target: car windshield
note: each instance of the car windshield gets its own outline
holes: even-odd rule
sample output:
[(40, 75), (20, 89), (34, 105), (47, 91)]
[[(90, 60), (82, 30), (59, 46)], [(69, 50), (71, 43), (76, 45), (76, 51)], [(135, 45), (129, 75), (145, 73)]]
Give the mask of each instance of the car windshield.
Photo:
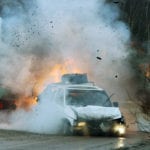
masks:
[(109, 98), (105, 91), (95, 90), (70, 90), (67, 92), (66, 99), (66, 104), (69, 105), (77, 106), (77, 107), (90, 105), (99, 106), (110, 107), (112, 106)]

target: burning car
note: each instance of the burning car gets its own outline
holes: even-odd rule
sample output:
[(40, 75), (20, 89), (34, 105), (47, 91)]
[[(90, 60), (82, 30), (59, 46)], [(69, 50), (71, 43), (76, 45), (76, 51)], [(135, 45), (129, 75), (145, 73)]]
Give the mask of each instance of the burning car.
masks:
[(15, 110), (16, 108), (15, 100), (13, 99), (15, 99), (15, 95), (11, 93), (8, 89), (0, 88), (0, 111), (3, 110)]
[(0, 99), (0, 110), (15, 110), (16, 108), (15, 101), (10, 100)]
[(121, 136), (125, 134), (125, 130), (126, 130), (124, 118), (121, 113), (117, 102), (113, 103), (110, 101), (110, 97), (107, 95), (106, 91), (94, 85), (94, 83), (88, 82), (87, 75), (85, 74), (66, 74), (62, 76), (62, 82), (58, 83), (51, 84), (43, 91), (39, 97), (39, 102), (42, 97), (42, 95), (44, 95), (47, 93), (52, 93), (51, 96), (52, 101), (61, 107), (63, 110), (64, 115), (61, 121), (60, 130), (61, 133), (65, 135), (70, 135), (76, 133), (81, 133), (85, 135), (96, 135), (104, 133), (102, 134), (110, 134), (117, 135)]

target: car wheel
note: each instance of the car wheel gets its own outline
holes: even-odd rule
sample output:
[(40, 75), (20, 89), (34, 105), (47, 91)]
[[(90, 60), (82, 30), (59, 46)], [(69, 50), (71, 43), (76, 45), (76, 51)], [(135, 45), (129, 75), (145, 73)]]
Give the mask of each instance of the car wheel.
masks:
[(103, 133), (109, 133), (111, 129), (112, 125), (112, 123), (110, 122), (103, 122), (100, 124), (100, 128)]
[(87, 126), (85, 126), (84, 128), (83, 126), (82, 132), (84, 136), (89, 136), (90, 135), (89, 130)]
[(70, 123), (68, 121), (64, 121), (62, 125), (62, 134), (64, 135), (68, 135), (66, 136), (71, 135), (72, 135), (73, 131), (72, 133), (72, 128)]

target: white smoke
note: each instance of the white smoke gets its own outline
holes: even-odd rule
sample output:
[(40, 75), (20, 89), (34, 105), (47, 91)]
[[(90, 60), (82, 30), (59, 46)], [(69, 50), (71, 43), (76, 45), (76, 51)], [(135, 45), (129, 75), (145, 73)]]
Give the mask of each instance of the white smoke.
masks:
[[(93, 1), (88, 1), (88, 2), (84, 0), (80, 1), (70, 1), (62, 0), (61, 2), (57, 1), (42, 1), (38, 0), (38, 4), (41, 9), (42, 14), (40, 13), (38, 17), (42, 19), (43, 26), (45, 25), (44, 31), (45, 30), (48, 30), (51, 26), (45, 21), (49, 20), (53, 20), (51, 32), (47, 31), (47, 33), (51, 33), (52, 38), (55, 39), (55, 43), (57, 44), (57, 48), (61, 51), (64, 59), (71, 58), (75, 61), (77, 65), (84, 73), (88, 73), (91, 80), (96, 82), (100, 86), (106, 89), (111, 93), (119, 93), (116, 98), (119, 99), (123, 99), (126, 97), (125, 84), (127, 80), (131, 77), (129, 67), (126, 61), (128, 44), (130, 35), (128, 28), (124, 23), (118, 20), (119, 15), (119, 11), (115, 4), (114, 5), (106, 4), (104, 0), (100, 1), (95, 0)], [(95, 58), (99, 55), (102, 59), (101, 61)], [(117, 75), (117, 79), (114, 77)], [(42, 16), (46, 16), (43, 18)]]
[[(60, 127), (63, 116), (63, 111), (54, 103), (50, 102), (49, 98), (48, 100), (44, 99), (38, 106), (31, 107), (33, 108), (29, 111), (28, 112), (22, 109), (18, 109), (18, 110), (11, 113), (1, 113), (0, 118), (1, 124), (0, 122), (0, 127), (1, 129), (5, 129), (23, 131), (35, 132), (36, 133), (55, 134), (59, 132), (61, 128)], [(50, 94), (49, 96), (51, 96)]]
[[(84, 0), (37, 0), (36, 4), (32, 7), (24, 0), (24, 4), (30, 11), (23, 10), (23, 6), (19, 13), (13, 10), (13, 14), (10, 14), (12, 8), (6, 7), (3, 12), (4, 14), (0, 21), (1, 26), (0, 53), (0, 72), (1, 82), (4, 87), (8, 87), (13, 91), (17, 93), (26, 93), (26, 95), (30, 95), (32, 88), (37, 81), (37, 76), (39, 76), (44, 72), (51, 69), (56, 64), (63, 63), (68, 59), (73, 59), (77, 67), (89, 76), (90, 80), (95, 81), (100, 86), (106, 89), (110, 93), (114, 93), (118, 96), (114, 98), (122, 99), (126, 99), (125, 87), (130, 77), (130, 70), (128, 70), (128, 65), (125, 61), (128, 55), (127, 51), (130, 34), (127, 26), (123, 22), (119, 21), (119, 10), (115, 4), (106, 4), (104, 0), (99, 1), (95, 0), (90, 1)], [(43, 102), (28, 112), (22, 110), (18, 110), (9, 117), (10, 124), (0, 126), (3, 128), (16, 129), (37, 132), (45, 132), (54, 130), (55, 122), (52, 118), (60, 118), (49, 114), (54, 114), (55, 109), (50, 109), (54, 107), (49, 104), (49, 106), (46, 98)], [(101, 60), (95, 58), (100, 56)], [(75, 66), (68, 66), (71, 68)]]

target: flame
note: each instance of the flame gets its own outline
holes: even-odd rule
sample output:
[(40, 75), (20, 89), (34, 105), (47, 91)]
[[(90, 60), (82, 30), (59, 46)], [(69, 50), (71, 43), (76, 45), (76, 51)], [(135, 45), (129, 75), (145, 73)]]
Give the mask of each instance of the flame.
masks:
[(23, 108), (28, 111), (29, 109), (30, 111), (31, 106), (33, 106), (37, 104), (37, 97), (20, 97), (19, 99), (15, 100), (15, 104), (17, 108)]
[(76, 66), (73, 60), (70, 59), (64, 62), (66, 63), (63, 64), (56, 64), (52, 69), (50, 72), (50, 75), (49, 75), (53, 80), (55, 82), (59, 82), (62, 75), (68, 73), (81, 73), (81, 72)]
[(36, 96), (43, 91), (44, 87), (48, 85), (47, 84), (53, 83), (56, 82), (60, 82), (61, 78), (61, 77), (63, 74), (72, 73), (82, 73), (80, 69), (76, 66), (76, 64), (73, 59), (68, 59), (68, 60), (61, 64), (56, 64), (50, 69), (47, 68), (47, 69), (44, 74), (43, 73), (40, 77), (36, 79), (37, 81), (37, 83), (36, 83), (34, 88), (34, 92)]
[(73, 59), (69, 59), (65, 61), (61, 64), (56, 64), (52, 67), (49, 70), (49, 67), (45, 68), (44, 67), (44, 72), (40, 73), (33, 79), (31, 78), (27, 80), (27, 83), (31, 83), (32, 80), (35, 80), (35, 82), (34, 86), (32, 90), (28, 96), (24, 96), (25, 95), (25, 93), (21, 94), (22, 96), (21, 96), (15, 101), (16, 103), (17, 108), (25, 108), (27, 110), (34, 105), (37, 104), (37, 97), (43, 90), (48, 84), (56, 82), (60, 82), (61, 78), (61, 77), (63, 74), (72, 73), (82, 73), (76, 65), (75, 61)]

